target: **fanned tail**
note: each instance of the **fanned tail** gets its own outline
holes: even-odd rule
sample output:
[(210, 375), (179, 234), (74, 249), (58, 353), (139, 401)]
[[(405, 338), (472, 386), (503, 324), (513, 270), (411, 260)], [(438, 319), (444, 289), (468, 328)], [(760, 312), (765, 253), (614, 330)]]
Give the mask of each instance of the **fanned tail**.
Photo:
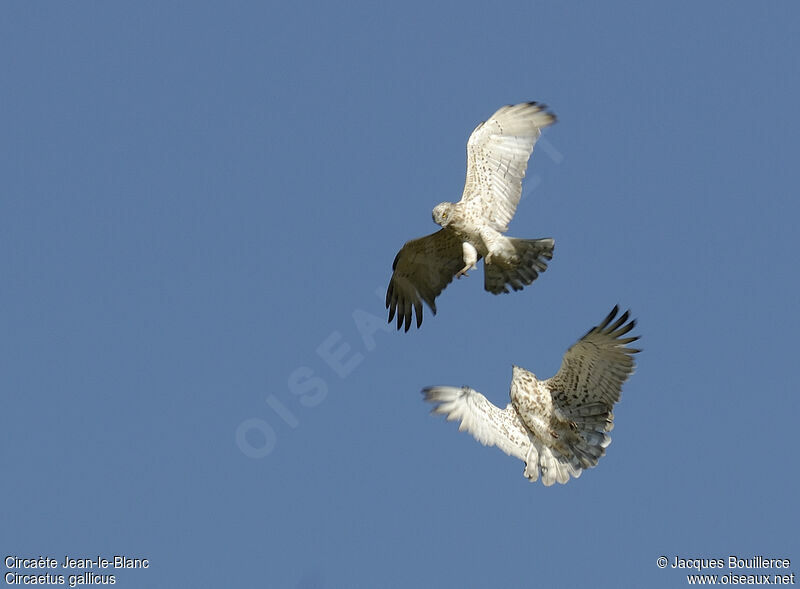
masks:
[(492, 255), (490, 261), (484, 263), (485, 289), (494, 294), (509, 293), (509, 287), (516, 291), (520, 290), (534, 281), (539, 275), (547, 269), (547, 261), (553, 258), (554, 240), (550, 238), (530, 239), (511, 238), (505, 237), (502, 251)]
[(571, 477), (578, 478), (585, 469), (592, 468), (605, 453), (605, 449), (611, 442), (611, 437), (606, 433), (613, 429), (613, 414), (604, 403), (594, 403), (558, 411), (558, 417), (571, 424), (572, 435), (567, 439), (563, 438), (556, 447), (550, 447), (539, 444), (529, 452), (526, 461), (525, 476), (534, 483), (541, 473), (543, 485), (549, 486), (557, 482), (563, 484), (567, 483)]
[(575, 456), (568, 458), (552, 448), (542, 445), (537, 440), (527, 455), (524, 475), (532, 482), (536, 482), (541, 474), (543, 485), (550, 486), (557, 482), (565, 485), (571, 478), (579, 478), (583, 470)]

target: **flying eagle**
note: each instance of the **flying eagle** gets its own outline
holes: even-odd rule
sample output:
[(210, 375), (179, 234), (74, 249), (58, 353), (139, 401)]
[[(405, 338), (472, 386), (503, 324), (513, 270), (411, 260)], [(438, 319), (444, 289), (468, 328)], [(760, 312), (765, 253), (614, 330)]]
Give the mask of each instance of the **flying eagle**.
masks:
[(432, 213), (434, 222), (443, 228), (437, 232), (405, 243), (393, 262), (393, 273), (386, 294), (386, 306), (389, 310), (389, 323), (396, 314), (398, 331), (403, 325), (408, 332), (415, 310), (417, 328), (421, 326), (423, 317), (422, 300), (436, 313), (435, 299), (455, 277), (466, 276), (468, 271), (476, 267), (479, 259), (484, 258), (484, 288), (494, 294), (507, 293), (510, 289), (519, 290), (533, 282), (547, 267), (547, 261), (553, 258), (554, 239), (521, 239), (504, 236), (521, 197), (521, 188), (530, 155), (542, 129), (554, 123), (556, 118), (544, 105), (530, 102), (501, 107), (490, 119), (478, 125), (470, 136), (467, 145), (467, 169), (465, 186), (461, 200), (457, 203), (444, 202), (436, 206)]
[(467, 431), (485, 446), (494, 446), (526, 463), (524, 474), (533, 483), (541, 476), (544, 486), (569, 482), (570, 476), (578, 478), (584, 470), (595, 466), (612, 440), (608, 434), (613, 428), (613, 407), (620, 399), (622, 385), (634, 370), (633, 355), (641, 350), (629, 347), (639, 336), (626, 336), (636, 324), (627, 311), (616, 319), (619, 310), (616, 306), (602, 323), (592, 329), (565, 353), (560, 370), (552, 378), (541, 380), (524, 368), (513, 366), (510, 390), (511, 403), (504, 409), (495, 406), (480, 393), (468, 387), (435, 386), (423, 389), (425, 400), (435, 404), (432, 413), (445, 415), (448, 421), (460, 420), (459, 431)]

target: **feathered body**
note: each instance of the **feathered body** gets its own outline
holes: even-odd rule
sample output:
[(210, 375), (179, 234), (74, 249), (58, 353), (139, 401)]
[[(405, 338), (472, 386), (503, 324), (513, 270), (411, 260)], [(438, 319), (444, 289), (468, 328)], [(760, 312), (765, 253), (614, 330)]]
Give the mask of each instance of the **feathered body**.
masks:
[(445, 415), (448, 420), (460, 420), (459, 431), (468, 431), (483, 445), (495, 446), (527, 463), (524, 473), (530, 481), (537, 481), (540, 475), (545, 486), (568, 482), (571, 477), (578, 478), (584, 470), (595, 466), (612, 440), (608, 434), (614, 427), (613, 405), (620, 399), (622, 385), (634, 370), (633, 354), (640, 351), (627, 346), (640, 338), (627, 335), (636, 324), (627, 311), (617, 318), (618, 310), (616, 306), (602, 323), (592, 329), (565, 353), (559, 372), (551, 378), (539, 381), (532, 372), (517, 366), (513, 366), (510, 390), (511, 403), (504, 409), (495, 406), (480, 393), (468, 387), (430, 387), (423, 390), (426, 400), (436, 405), (432, 412)]

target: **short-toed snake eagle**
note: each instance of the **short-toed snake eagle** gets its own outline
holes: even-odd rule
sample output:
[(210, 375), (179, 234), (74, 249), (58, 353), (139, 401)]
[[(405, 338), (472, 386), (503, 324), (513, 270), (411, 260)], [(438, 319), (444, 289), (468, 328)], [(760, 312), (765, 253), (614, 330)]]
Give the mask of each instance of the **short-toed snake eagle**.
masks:
[(639, 337), (625, 337), (636, 324), (627, 311), (615, 320), (618, 310), (616, 306), (602, 323), (592, 329), (565, 353), (560, 370), (550, 379), (538, 380), (534, 374), (521, 367), (513, 366), (510, 390), (511, 403), (504, 409), (495, 406), (480, 393), (468, 387), (437, 386), (424, 389), (425, 399), (436, 405), (431, 412), (445, 415), (447, 420), (460, 420), (459, 431), (468, 431), (483, 445), (494, 446), (526, 463), (525, 476), (534, 483), (541, 476), (543, 484), (568, 483), (570, 476), (578, 478), (583, 470), (595, 466), (612, 439), (608, 434), (613, 428), (613, 406), (620, 398), (622, 385), (634, 370), (633, 356), (638, 350), (627, 346)]
[(552, 259), (554, 244), (552, 239), (521, 239), (503, 236), (520, 200), (522, 180), (525, 175), (528, 161), (542, 128), (551, 125), (557, 118), (542, 105), (532, 102), (502, 107), (488, 120), (478, 125), (470, 136), (467, 145), (467, 169), (465, 186), (461, 200), (457, 203), (443, 202), (433, 209), (433, 220), (443, 228), (439, 232), (406, 242), (393, 262), (393, 274), (386, 293), (386, 306), (389, 310), (389, 323), (397, 314), (397, 328), (404, 326), (407, 332), (412, 322), (412, 308), (416, 313), (416, 323), (419, 328), (423, 318), (422, 300), (436, 313), (435, 299), (454, 277), (460, 277), (476, 266), (479, 259), (484, 258), (485, 290), (497, 294), (509, 292), (508, 287), (519, 290), (533, 282), (547, 267), (547, 260)]

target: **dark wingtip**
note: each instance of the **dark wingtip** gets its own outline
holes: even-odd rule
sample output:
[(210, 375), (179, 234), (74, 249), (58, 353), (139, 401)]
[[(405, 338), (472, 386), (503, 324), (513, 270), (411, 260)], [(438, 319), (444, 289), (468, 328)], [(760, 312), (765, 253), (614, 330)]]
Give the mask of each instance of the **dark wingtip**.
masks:
[(615, 305), (611, 311), (599, 325), (594, 329), (601, 330), (606, 328), (616, 316), (619, 311), (619, 306)]
[(390, 306), (386, 305), (389, 310), (388, 319), (388, 323), (392, 323), (392, 321), (395, 315), (396, 310), (396, 306)]
[(547, 104), (545, 103), (534, 101), (530, 101), (532, 102), (526, 103), (532, 106), (536, 106), (542, 112), (551, 117), (552, 121), (551, 124), (557, 123), (558, 119), (555, 113), (552, 112)]
[(628, 319), (630, 314), (629, 310), (626, 310), (608, 329), (609, 332), (613, 332), (615, 331), (625, 324)]

